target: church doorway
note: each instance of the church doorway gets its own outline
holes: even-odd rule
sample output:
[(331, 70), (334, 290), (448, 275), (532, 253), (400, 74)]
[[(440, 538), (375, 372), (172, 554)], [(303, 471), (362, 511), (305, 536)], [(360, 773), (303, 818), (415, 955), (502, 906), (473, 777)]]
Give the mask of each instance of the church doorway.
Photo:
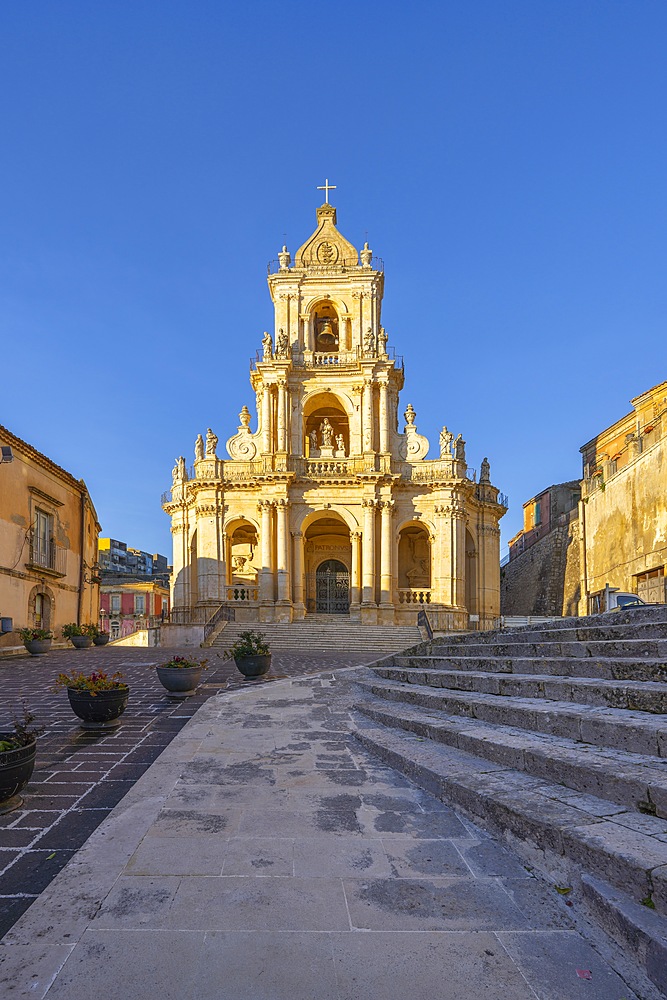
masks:
[(316, 612), (331, 614), (349, 614), (349, 593), (350, 585), (349, 572), (343, 563), (334, 559), (328, 559), (319, 565), (316, 572)]

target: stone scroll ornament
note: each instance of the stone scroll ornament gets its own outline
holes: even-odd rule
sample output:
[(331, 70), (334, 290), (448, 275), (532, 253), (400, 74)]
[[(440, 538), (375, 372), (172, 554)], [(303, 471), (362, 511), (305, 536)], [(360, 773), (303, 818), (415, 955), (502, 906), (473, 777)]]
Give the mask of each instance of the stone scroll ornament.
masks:
[(426, 437), (417, 433), (417, 427), (415, 423), (416, 417), (416, 412), (411, 404), (408, 404), (405, 411), (404, 415), (406, 422), (404, 434), (398, 436), (398, 446), (399, 454), (404, 461), (411, 463), (421, 461), (424, 459), (429, 449), (429, 442)]
[(239, 414), (240, 423), (238, 427), (238, 433), (229, 439), (226, 444), (227, 451), (233, 460), (250, 461), (254, 459), (257, 453), (257, 446), (249, 426), (251, 415), (245, 404)]

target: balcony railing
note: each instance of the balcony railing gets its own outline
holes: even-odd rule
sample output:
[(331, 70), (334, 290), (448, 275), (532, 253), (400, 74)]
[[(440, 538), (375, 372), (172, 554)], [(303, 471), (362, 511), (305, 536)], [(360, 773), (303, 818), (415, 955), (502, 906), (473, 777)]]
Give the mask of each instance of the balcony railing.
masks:
[(65, 576), (67, 572), (67, 550), (53, 540), (36, 538), (31, 541), (28, 566), (61, 576)]
[(253, 604), (257, 603), (259, 590), (258, 585), (236, 584), (226, 586), (226, 601), (241, 604)]
[[(308, 264), (305, 268), (297, 265), (294, 261), (290, 261), (290, 264), (288, 268), (281, 269), (280, 262), (277, 258), (268, 262), (267, 267), (267, 275), (285, 272), (297, 270), (299, 271), (308, 270), (309, 272), (322, 273), (353, 272), (366, 270), (362, 264), (353, 264), (343, 265), (339, 264), (325, 265), (318, 265)], [(373, 255), (371, 262), (370, 269), (375, 271), (384, 272), (384, 259)]]

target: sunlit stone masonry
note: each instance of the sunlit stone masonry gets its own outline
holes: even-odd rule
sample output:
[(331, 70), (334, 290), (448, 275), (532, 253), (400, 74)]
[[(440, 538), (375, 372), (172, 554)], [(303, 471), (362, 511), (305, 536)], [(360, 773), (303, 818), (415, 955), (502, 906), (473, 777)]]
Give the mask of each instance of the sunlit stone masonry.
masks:
[[(403, 360), (395, 355), (380, 317), (384, 286), (383, 264), (365, 244), (360, 253), (336, 228), (336, 209), (327, 202), (317, 209), (317, 228), (292, 258), (285, 245), (269, 269), (268, 284), (275, 311), (275, 331), (265, 333), (249, 378), (255, 397), (257, 429), (252, 430), (252, 412), (244, 405), (236, 432), (226, 443), (229, 459), (217, 457), (217, 437), (211, 429), (197, 438), (192, 470), (182, 456), (174, 467), (172, 490), (163, 497), (163, 507), (171, 518), (173, 539), (172, 609), (213, 611), (221, 605), (234, 606), (238, 622), (288, 622), (319, 613), (347, 615), (366, 624), (415, 624), (418, 610), (425, 608), (435, 629), (466, 629), (471, 616), (484, 629), (499, 613), (499, 523), (507, 504), (490, 481), (488, 460), (482, 461), (479, 478), (466, 464), (464, 439), (443, 426), (437, 458), (426, 460), (430, 442), (418, 430), (414, 406), (398, 404), (404, 381)], [(429, 366), (440, 363), (436, 345)]]

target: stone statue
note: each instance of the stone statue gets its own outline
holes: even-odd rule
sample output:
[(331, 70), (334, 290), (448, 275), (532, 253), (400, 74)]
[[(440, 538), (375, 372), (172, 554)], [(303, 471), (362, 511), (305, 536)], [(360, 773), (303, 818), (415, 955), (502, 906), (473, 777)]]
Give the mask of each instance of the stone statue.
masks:
[(331, 447), (333, 443), (333, 428), (326, 416), (320, 425), (320, 433), (322, 446), (327, 447)]
[(176, 485), (179, 480), (179, 469), (178, 460), (176, 460), (176, 464), (172, 470), (172, 485)]
[(404, 419), (408, 425), (414, 425), (416, 417), (416, 412), (413, 407), (409, 402), (404, 413)]
[(318, 448), (317, 432), (314, 428), (309, 434), (310, 444), (310, 449), (311, 453)]
[(344, 439), (342, 434), (338, 434), (336, 437), (336, 447), (337, 451), (344, 452)]
[(287, 357), (289, 352), (289, 342), (287, 334), (286, 335), (282, 327), (279, 332), (276, 344), (276, 356), (282, 358)]
[(379, 343), (379, 352), (385, 357), (387, 353), (387, 349), (388, 335), (387, 335), (384, 327), (380, 327), (378, 339)]
[(196, 440), (195, 445), (195, 461), (198, 461), (204, 458), (204, 442), (203, 438), (201, 434), (199, 434)]
[(454, 457), (456, 461), (466, 462), (465, 453), (465, 442), (462, 438), (462, 434), (459, 434), (454, 441)]
[(454, 437), (453, 433), (449, 431), (445, 425), (440, 433), (440, 458), (450, 458), (452, 453), (452, 442)]
[(216, 457), (216, 450), (218, 441), (218, 437), (212, 432), (211, 428), (208, 428), (206, 438), (206, 457)]
[(262, 339), (263, 351), (263, 361), (269, 361), (273, 359), (273, 344), (271, 336), (268, 332), (265, 331)]
[(364, 353), (369, 354), (373, 354), (375, 349), (375, 339), (373, 335), (371, 327), (369, 327), (366, 334), (364, 338)]
[(187, 476), (185, 458), (181, 455), (177, 460), (176, 466), (172, 472), (173, 482), (182, 482), (186, 480)]
[(490, 482), (490, 464), (486, 456), (482, 461), (481, 466), (480, 479), (480, 483), (486, 483)]

